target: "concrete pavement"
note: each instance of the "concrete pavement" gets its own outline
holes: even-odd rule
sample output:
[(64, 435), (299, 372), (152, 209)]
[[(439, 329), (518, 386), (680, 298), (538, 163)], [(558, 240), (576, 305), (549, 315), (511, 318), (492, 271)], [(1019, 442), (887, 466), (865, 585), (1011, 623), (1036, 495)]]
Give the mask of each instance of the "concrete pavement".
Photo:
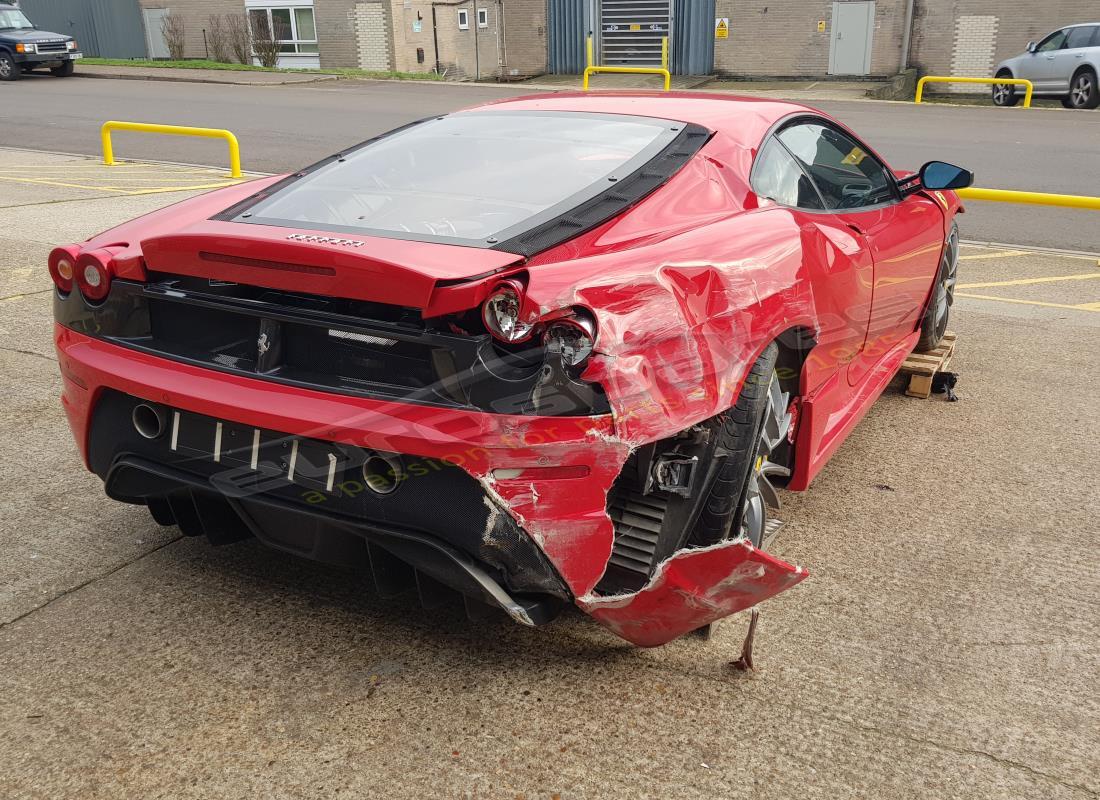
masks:
[[(955, 318), (959, 403), (884, 395), (807, 494), (784, 493), (786, 527), (776, 553), (811, 570), (810, 580), (765, 605), (757, 643), (757, 673), (731, 671), (745, 627), (743, 617), (725, 623), (710, 642), (689, 638), (656, 650), (634, 650), (578, 614), (533, 631), (506, 622), (480, 623), (373, 596), (361, 578), (294, 559), (251, 542), (218, 549), (154, 524), (143, 509), (112, 503), (78, 461), (57, 398), (60, 383), (51, 343), (49, 249), (187, 195), (186, 191), (134, 196), (22, 183), (18, 199), (0, 199), (0, 388), (0, 783), (0, 798), (327, 798), (331, 797), (682, 798), (1095, 798), (1100, 796), (1100, 649), (1097, 488), (1091, 443), (1100, 439), (1094, 347), (1100, 319), (1100, 272), (1094, 259), (965, 247)], [(28, 153), (0, 151), (0, 165), (27, 164)]]

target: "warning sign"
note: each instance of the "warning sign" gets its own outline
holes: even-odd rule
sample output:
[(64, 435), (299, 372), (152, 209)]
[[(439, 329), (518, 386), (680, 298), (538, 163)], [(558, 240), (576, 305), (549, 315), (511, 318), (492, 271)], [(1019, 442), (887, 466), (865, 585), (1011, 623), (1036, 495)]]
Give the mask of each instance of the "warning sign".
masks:
[(728, 39), (729, 31), (729, 18), (717, 18), (715, 25), (715, 38), (721, 40)]
[(817, 24), (817, 32), (826, 32), (826, 20), (819, 20)]

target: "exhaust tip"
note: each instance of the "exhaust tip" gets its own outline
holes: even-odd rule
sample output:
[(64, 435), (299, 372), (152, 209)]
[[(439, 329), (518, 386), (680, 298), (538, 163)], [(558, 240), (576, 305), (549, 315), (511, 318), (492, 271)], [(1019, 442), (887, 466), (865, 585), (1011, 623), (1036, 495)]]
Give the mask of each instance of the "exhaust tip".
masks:
[(136, 431), (143, 437), (150, 440), (157, 439), (165, 433), (167, 419), (167, 412), (161, 407), (143, 403), (135, 406), (132, 413), (132, 423)]
[(405, 477), (403, 464), (399, 456), (375, 451), (368, 455), (362, 467), (363, 480), (367, 488), (374, 493), (380, 495), (388, 495), (396, 491)]

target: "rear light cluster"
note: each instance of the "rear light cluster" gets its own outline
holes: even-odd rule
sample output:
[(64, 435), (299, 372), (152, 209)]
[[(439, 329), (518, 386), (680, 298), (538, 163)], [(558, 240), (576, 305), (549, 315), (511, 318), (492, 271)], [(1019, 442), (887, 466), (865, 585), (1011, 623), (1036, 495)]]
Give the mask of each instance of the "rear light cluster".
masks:
[(112, 275), (112, 254), (106, 250), (94, 250), (82, 252), (75, 246), (54, 248), (49, 257), (48, 264), (51, 277), (60, 292), (67, 294), (72, 291), (74, 283), (87, 301), (99, 302), (106, 298), (109, 292)]
[(563, 365), (570, 367), (580, 367), (593, 352), (597, 336), (596, 322), (589, 312), (580, 308), (571, 308), (555, 312), (540, 320), (535, 309), (524, 310), (524, 286), (514, 279), (501, 282), (492, 290), (482, 306), (482, 319), (489, 332), (498, 340), (507, 344), (518, 344), (531, 339), (540, 329), (543, 346), (550, 352), (560, 355)]

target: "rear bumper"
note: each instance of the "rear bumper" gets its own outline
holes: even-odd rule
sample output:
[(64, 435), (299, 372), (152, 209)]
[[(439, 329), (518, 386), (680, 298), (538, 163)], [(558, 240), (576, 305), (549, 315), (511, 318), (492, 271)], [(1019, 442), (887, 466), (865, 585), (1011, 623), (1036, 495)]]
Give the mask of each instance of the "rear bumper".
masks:
[[(737, 541), (702, 550), (682, 550), (658, 566), (650, 582), (637, 592), (605, 596), (595, 592), (612, 552), (616, 532), (607, 511), (607, 496), (631, 449), (616, 437), (611, 417), (510, 416), (339, 395), (219, 372), (154, 356), (84, 335), (57, 324), (54, 337), (63, 379), (63, 404), (85, 464), (103, 478), (113, 498), (170, 509), (170, 520), (212, 536), (236, 520), (269, 544), (310, 557), (343, 563), (358, 557), (385, 575), (392, 557), (410, 563), (430, 580), (498, 605), (520, 621), (539, 622), (555, 601), (569, 599), (622, 637), (645, 646), (660, 645), (702, 625), (751, 606), (799, 582), (807, 573)], [(405, 483), (389, 499), (369, 498), (360, 482), (355, 493), (347, 488), (362, 466), (362, 452), (391, 453), (441, 466)], [(158, 405), (180, 419), (179, 440), (171, 434), (147, 441), (134, 430), (130, 413), (142, 401)], [(313, 467), (338, 462), (339, 475), (322, 469), (291, 481), (287, 459), (294, 442), (322, 449)]]

